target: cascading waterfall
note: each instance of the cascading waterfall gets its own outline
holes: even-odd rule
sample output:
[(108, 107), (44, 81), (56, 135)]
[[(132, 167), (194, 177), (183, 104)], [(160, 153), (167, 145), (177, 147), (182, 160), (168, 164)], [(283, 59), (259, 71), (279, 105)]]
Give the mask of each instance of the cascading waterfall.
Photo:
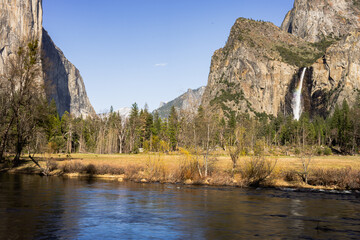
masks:
[(292, 106), (294, 118), (295, 120), (299, 120), (302, 111), (301, 104), (301, 97), (303, 82), (305, 76), (306, 68), (307, 67), (305, 67), (302, 72), (299, 84), (298, 85), (295, 90), (293, 95)]

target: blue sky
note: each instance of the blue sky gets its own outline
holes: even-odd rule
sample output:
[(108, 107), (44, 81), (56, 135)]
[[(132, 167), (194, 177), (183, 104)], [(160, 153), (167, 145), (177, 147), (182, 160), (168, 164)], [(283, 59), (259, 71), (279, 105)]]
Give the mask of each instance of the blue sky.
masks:
[(96, 111), (101, 112), (113, 106), (115, 110), (121, 107), (129, 107), (136, 101), (141, 108), (147, 103), (151, 110), (156, 109), (161, 101), (169, 101), (182, 94), (189, 88), (193, 89), (206, 85), (210, 67), (211, 57), (215, 50), (224, 46), (232, 26), (238, 17), (242, 17), (270, 21), (279, 27), (285, 15), (293, 7), (293, 0), (167, 0), (63, 0), (59, 1), (45, 0), (43, 4), (44, 12), (43, 26), (47, 30), (57, 46), (61, 48), (65, 55), (80, 71), (83, 77), (89, 98)]

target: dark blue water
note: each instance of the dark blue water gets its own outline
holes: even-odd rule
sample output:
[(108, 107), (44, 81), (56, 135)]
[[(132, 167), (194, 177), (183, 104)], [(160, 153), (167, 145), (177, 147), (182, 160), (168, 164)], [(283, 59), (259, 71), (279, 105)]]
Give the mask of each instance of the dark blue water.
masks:
[(10, 175), (2, 174), (0, 178), (0, 239), (250, 239), (254, 238), (263, 239), (360, 239), (360, 199), (354, 194), (340, 194), (299, 192), (259, 189), (248, 190), (231, 188), (191, 187), (173, 185), (124, 183), (86, 179), (85, 180), (21, 175)]

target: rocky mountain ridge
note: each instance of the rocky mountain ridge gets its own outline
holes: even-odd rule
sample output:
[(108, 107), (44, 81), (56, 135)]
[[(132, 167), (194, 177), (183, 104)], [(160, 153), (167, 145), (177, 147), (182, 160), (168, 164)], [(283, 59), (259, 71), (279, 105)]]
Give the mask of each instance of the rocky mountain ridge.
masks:
[(30, 40), (38, 40), (41, 50), (43, 60), (42, 65), (44, 76), (43, 80), (49, 90), (47, 93), (49, 99), (55, 99), (60, 116), (66, 111), (78, 117), (80, 116), (85, 117), (89, 115), (96, 114), (87, 96), (83, 80), (78, 69), (65, 57), (63, 53), (53, 42), (47, 32), (43, 29), (42, 24), (43, 19), (42, 14), (43, 12), (41, 0), (0, 0), (0, 73), (4, 72), (5, 66), (9, 58), (17, 51), (18, 47)]
[(153, 111), (153, 113), (158, 112), (159, 116), (162, 118), (166, 118), (170, 115), (171, 109), (174, 106), (176, 110), (186, 112), (192, 114), (194, 114), (197, 110), (201, 103), (201, 100), (205, 90), (204, 86), (197, 89), (191, 90), (193, 89), (188, 89), (188, 91), (173, 100), (166, 103), (162, 102), (160, 103), (160, 107), (157, 109)]
[[(220, 109), (227, 116), (233, 113), (247, 112), (253, 115), (267, 114), (276, 116), (280, 113), (287, 115), (292, 114), (292, 103), (293, 93), (300, 77), (303, 68), (307, 66), (303, 83), (302, 98), (302, 109), (313, 115), (318, 114), (326, 117), (333, 109), (336, 104), (341, 104), (346, 97), (350, 104), (354, 102), (360, 83), (359, 46), (358, 29), (359, 19), (352, 15), (358, 11), (357, 1), (336, 0), (296, 0), (293, 8), (285, 18), (281, 29), (268, 22), (256, 21), (240, 18), (235, 22), (225, 47), (216, 51), (212, 58), (208, 82), (202, 101), (203, 106)], [(342, 28), (346, 26), (346, 31)]]

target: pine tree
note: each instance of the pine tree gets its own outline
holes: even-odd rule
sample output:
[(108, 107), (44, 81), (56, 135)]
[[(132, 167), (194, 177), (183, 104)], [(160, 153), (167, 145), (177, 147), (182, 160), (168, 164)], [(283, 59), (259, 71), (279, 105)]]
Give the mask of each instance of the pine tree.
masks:
[(178, 130), (178, 122), (179, 124), (178, 116), (176, 110), (174, 106), (172, 106), (170, 114), (168, 120), (168, 132), (170, 144), (171, 150), (175, 151), (177, 148), (177, 142), (178, 142), (177, 138)]

